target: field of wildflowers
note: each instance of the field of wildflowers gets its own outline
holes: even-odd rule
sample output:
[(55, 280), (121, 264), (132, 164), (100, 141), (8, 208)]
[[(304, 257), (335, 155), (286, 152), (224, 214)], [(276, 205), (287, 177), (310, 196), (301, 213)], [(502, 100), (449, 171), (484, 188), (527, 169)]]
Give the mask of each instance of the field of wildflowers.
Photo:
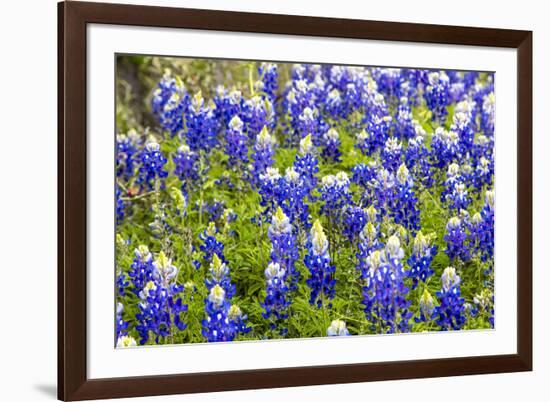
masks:
[(116, 156), (116, 347), (146, 345), (479, 329), (494, 328), (494, 80), (492, 73), (191, 59), (159, 57), (119, 56), (117, 61)]

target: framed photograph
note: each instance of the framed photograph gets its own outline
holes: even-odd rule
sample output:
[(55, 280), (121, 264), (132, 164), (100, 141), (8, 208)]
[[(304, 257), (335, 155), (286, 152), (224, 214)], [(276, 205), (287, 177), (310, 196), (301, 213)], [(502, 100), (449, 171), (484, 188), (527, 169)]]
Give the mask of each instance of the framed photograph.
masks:
[(523, 31), (96, 3), (63, 2), (58, 4), (59, 74), (58, 78), (59, 146), (58, 396), (62, 401), (522, 371), (532, 370), (532, 32)]

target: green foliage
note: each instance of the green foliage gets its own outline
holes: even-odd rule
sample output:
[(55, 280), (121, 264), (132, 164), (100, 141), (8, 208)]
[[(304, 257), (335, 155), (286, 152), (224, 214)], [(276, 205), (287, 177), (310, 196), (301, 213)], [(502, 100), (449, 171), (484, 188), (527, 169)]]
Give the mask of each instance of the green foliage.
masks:
[[(242, 179), (237, 185), (237, 189), (232, 191), (214, 184), (224, 174), (230, 174), (234, 180), (238, 176), (227, 168), (227, 158), (221, 150), (214, 150), (208, 162), (210, 169), (201, 191), (192, 192), (188, 200), (187, 215), (184, 219), (176, 213), (177, 200), (169, 195), (173, 188), (180, 189), (181, 182), (172, 174), (166, 179), (166, 188), (160, 191), (159, 203), (173, 231), (163, 240), (154, 235), (149, 225), (155, 218), (153, 194), (129, 201), (130, 209), (127, 217), (117, 228), (117, 235), (130, 244), (117, 247), (116, 270), (128, 273), (133, 257), (133, 249), (141, 244), (146, 244), (155, 256), (163, 249), (179, 269), (177, 284), (185, 285), (184, 300), (189, 306), (185, 321), (189, 327), (174, 334), (173, 343), (204, 342), (201, 332), (201, 322), (204, 318), (204, 300), (207, 295), (204, 279), (208, 267), (195, 268), (192, 261), (198, 258), (199, 234), (206, 229), (208, 222), (195, 207), (200, 201), (222, 201), (237, 214), (237, 220), (229, 225), (220, 220), (216, 224), (220, 232), (219, 239), (225, 246), (224, 251), (237, 292), (233, 300), (247, 316), (252, 330), (238, 339), (253, 340), (278, 337), (269, 330), (268, 321), (263, 318), (260, 304), (265, 296), (265, 269), (270, 260), (271, 244), (267, 236), (267, 225), (260, 226), (251, 220), (261, 212), (259, 195)], [(211, 96), (208, 90), (223, 82), (230, 82), (246, 94), (250, 92), (249, 79), (250, 65), (223, 61), (193, 60), (131, 56), (118, 59), (116, 128), (121, 133), (135, 127), (145, 133), (144, 127), (151, 125), (152, 118), (149, 105), (153, 88), (167, 68), (183, 78), (190, 91), (201, 88), (205, 97)], [(309, 304), (309, 289), (304, 283), (309, 274), (302, 260), (303, 254), (297, 265), (302, 277), (290, 308), (287, 338), (324, 336), (332, 319), (345, 320), (351, 334), (368, 334), (377, 333), (372, 323), (367, 321), (363, 311), (361, 290), (362, 284), (356, 269), (356, 248), (341, 236), (331, 237), (330, 252), (336, 266), (336, 296), (331, 309), (319, 309)], [(438, 252), (433, 262), (434, 275), (426, 285), (433, 297), (441, 287), (440, 276), (450, 262), (445, 252), (445, 226), (450, 216), (440, 201), (441, 187), (432, 191), (417, 191), (422, 231), (433, 236)], [(319, 177), (343, 170), (349, 174), (352, 166), (370, 159), (354, 149), (354, 134), (341, 124), (337, 129), (341, 138), (342, 163), (320, 162)], [(477, 259), (457, 267), (462, 278), (462, 295), (469, 304), (483, 289), (485, 264)], [(125, 305), (124, 319), (130, 322), (130, 333), (137, 338), (135, 316), (137, 311), (138, 297), (128, 292), (120, 301)], [(171, 172), (174, 166), (172, 158), (179, 145), (179, 140), (150, 130), (148, 134), (162, 138), (161, 151), (170, 158), (166, 168)], [(297, 150), (278, 147), (274, 165), (283, 171), (292, 165)], [(430, 137), (434, 130), (427, 107), (421, 106), (412, 111)], [(489, 328), (488, 317), (480, 315), (475, 318), (468, 318), (466, 329)], [(419, 299), (423, 290), (422, 284), (417, 290), (411, 292), (412, 308), (417, 317), (419, 310)], [(436, 330), (433, 323), (413, 323), (413, 331)], [(468, 211), (472, 214), (481, 209), (483, 201), (478, 193)], [(319, 218), (319, 203), (310, 203), (312, 220)], [(409, 236), (403, 244), (407, 257), (412, 249), (413, 237)], [(394, 233), (398, 227), (386, 222), (381, 233)], [(355, 199), (359, 198), (359, 189), (352, 184)], [(283, 133), (275, 132), (279, 139)], [(288, 74), (284, 69), (280, 75)]]

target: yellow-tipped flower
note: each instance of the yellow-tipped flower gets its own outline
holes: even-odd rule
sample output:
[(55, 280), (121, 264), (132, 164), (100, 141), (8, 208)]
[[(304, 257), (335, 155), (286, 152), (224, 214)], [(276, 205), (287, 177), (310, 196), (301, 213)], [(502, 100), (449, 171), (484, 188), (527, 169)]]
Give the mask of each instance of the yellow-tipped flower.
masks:
[(326, 253), (328, 246), (328, 241), (323, 229), (321, 222), (317, 219), (314, 223), (310, 233), (311, 235), (311, 239), (313, 250), (316, 255), (322, 255)]
[(204, 100), (202, 96), (202, 92), (199, 90), (194, 96), (192, 102), (192, 106), (195, 112), (197, 112), (201, 109), (204, 104)]
[(299, 152), (301, 156), (305, 156), (307, 154), (311, 153), (313, 149), (312, 136), (313, 135), (309, 134), (308, 135), (301, 139), (300, 144)]
[(408, 169), (404, 163), (402, 163), (398, 169), (397, 174), (397, 178), (400, 184), (404, 185), (408, 182), (410, 177)]

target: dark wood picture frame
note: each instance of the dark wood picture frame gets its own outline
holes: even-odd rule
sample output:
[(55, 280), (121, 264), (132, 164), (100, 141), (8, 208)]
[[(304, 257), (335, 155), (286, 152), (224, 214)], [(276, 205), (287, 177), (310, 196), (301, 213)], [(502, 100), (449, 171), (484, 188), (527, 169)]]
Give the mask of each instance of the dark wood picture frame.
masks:
[[(58, 4), (58, 398), (62, 400), (76, 400), (296, 386), (491, 373), (526, 371), (532, 370), (532, 32), (525, 31), (386, 22), (218, 11), (94, 3), (65, 2)], [(517, 199), (517, 353), (506, 355), (338, 365), (120, 378), (88, 379), (86, 369), (87, 356), (86, 347), (87, 192), (86, 131), (86, 26), (90, 23), (280, 34), (481, 46), (500, 47), (517, 49), (517, 176), (518, 180)]]

